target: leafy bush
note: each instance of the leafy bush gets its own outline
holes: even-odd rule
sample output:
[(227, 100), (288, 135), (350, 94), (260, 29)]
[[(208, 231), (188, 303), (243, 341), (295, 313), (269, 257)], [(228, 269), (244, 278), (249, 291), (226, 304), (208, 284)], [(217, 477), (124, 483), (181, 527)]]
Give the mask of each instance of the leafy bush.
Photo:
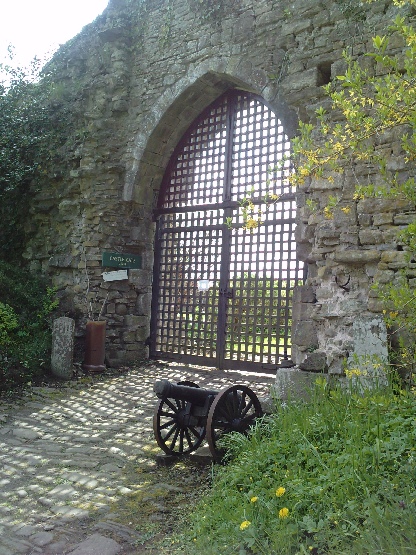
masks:
[(83, 131), (78, 131), (74, 121), (76, 110), (69, 100), (73, 102), (79, 92), (76, 84), (70, 89), (54, 82), (54, 70), (51, 64), (41, 69), (40, 60), (34, 59), (30, 67), (17, 69), (0, 63), (0, 235), (3, 239), (0, 243), (0, 258), (19, 263), (27, 241), (29, 210), (33, 196), (59, 174), (59, 163), (65, 159), (66, 150), (73, 152), (75, 142), (83, 140)]
[(41, 374), (47, 370), (49, 366), (51, 342), (51, 334), (48, 316), (57, 305), (54, 295), (54, 290), (48, 287), (45, 283), (28, 272), (19, 268), (0, 261), (0, 392), (28, 383), (35, 376)]
[(278, 407), (275, 415), (259, 420), (248, 438), (237, 434), (225, 436), (232, 457), (229, 465), (215, 470), (212, 489), (202, 500), (191, 516), (191, 533), (185, 553), (203, 555), (254, 554), (271, 555), (338, 554), (359, 555), (370, 554), (401, 555), (413, 553), (416, 542), (416, 482), (415, 420), (416, 398), (413, 392), (396, 396), (390, 391), (369, 392), (362, 394), (335, 389), (328, 394), (322, 387), (310, 403), (291, 403)]
[(0, 345), (5, 345), (10, 343), (10, 332), (15, 329), (18, 325), (18, 320), (15, 312), (13, 308), (6, 304), (0, 302)]

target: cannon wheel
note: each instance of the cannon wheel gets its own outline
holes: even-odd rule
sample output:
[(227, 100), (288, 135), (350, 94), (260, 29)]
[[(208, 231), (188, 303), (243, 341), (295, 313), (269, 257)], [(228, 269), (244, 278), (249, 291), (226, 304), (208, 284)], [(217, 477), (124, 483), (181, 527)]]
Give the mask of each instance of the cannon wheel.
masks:
[(213, 457), (216, 462), (221, 462), (226, 451), (218, 445), (218, 441), (224, 434), (235, 431), (245, 434), (256, 419), (263, 414), (260, 402), (254, 392), (246, 386), (239, 385), (235, 385), (221, 390), (215, 398), (210, 408), (207, 421), (207, 439), (210, 451)]
[[(166, 454), (175, 456), (182, 455), (193, 452), (200, 446), (203, 441), (205, 436), (206, 428), (189, 426), (184, 423), (182, 417), (186, 409), (187, 402), (175, 399), (170, 399), (166, 398), (159, 401), (156, 405), (153, 420), (153, 428), (156, 440), (159, 446)], [(189, 381), (178, 382), (178, 385), (185, 385), (198, 388), (198, 385)]]

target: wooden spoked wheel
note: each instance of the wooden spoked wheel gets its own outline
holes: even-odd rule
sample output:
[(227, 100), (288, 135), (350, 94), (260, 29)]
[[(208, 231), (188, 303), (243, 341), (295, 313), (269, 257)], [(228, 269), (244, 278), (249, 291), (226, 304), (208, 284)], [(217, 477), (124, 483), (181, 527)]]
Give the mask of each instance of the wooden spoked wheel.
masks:
[[(156, 440), (159, 446), (166, 454), (176, 456), (183, 455), (195, 451), (201, 444), (204, 439), (206, 431), (205, 427), (190, 425), (189, 407), (190, 403), (182, 400), (165, 398), (159, 401), (155, 408), (153, 419), (153, 428)], [(192, 387), (199, 387), (195, 384), (190, 385), (193, 382), (179, 382), (184, 385), (188, 385)]]
[(263, 414), (260, 402), (254, 392), (248, 387), (239, 385), (235, 385), (224, 389), (217, 394), (210, 408), (207, 421), (207, 439), (210, 451), (215, 461), (222, 462), (225, 452), (218, 443), (223, 435), (232, 432), (246, 433), (255, 420)]

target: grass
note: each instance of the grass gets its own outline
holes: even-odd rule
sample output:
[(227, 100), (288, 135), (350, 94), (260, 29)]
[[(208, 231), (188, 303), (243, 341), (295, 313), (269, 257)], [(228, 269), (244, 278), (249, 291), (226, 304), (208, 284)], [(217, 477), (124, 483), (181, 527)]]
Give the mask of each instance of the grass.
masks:
[(363, 394), (339, 389), (327, 390), (323, 382), (318, 385), (309, 402), (293, 402), (276, 407), (276, 413), (257, 422), (249, 438), (237, 434), (225, 436), (230, 460), (227, 466), (215, 468), (212, 487), (192, 511), (185, 529), (190, 531), (177, 538), (182, 553), (200, 555), (279, 555), (416, 555), (416, 395), (411, 392), (394, 392), (389, 389), (368, 391)]

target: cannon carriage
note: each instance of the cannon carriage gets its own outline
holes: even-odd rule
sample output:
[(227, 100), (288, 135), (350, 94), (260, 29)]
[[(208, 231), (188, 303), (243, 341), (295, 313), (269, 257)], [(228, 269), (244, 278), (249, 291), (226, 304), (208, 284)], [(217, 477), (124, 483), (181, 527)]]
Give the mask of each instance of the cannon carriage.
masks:
[(153, 423), (154, 433), (159, 446), (167, 455), (181, 456), (192, 452), (199, 448), (205, 438), (213, 458), (216, 462), (221, 462), (225, 453), (220, 444), (220, 439), (224, 434), (232, 432), (246, 433), (255, 420), (263, 414), (260, 402), (256, 395), (249, 387), (242, 385), (235, 385), (227, 387), (219, 391), (200, 388), (197, 384), (189, 381), (178, 382), (176, 385), (168, 380), (155, 381), (154, 390), (159, 400), (155, 408)]

